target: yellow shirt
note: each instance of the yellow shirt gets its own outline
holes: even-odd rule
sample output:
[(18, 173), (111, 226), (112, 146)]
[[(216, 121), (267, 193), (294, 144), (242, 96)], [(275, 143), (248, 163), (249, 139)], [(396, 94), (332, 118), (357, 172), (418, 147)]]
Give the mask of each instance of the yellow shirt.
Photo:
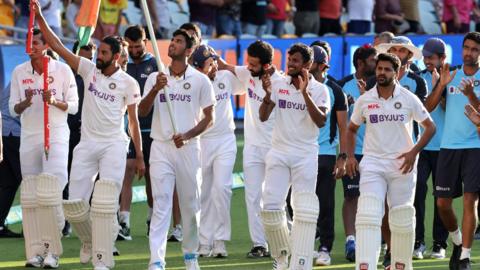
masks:
[(128, 0), (102, 0), (100, 6), (100, 11), (99, 15), (101, 19), (102, 22), (106, 24), (117, 24), (118, 22), (119, 14), (122, 10), (127, 8), (128, 4)]
[[(0, 24), (11, 26), (14, 26), (14, 16), (12, 7), (8, 5), (1, 0), (0, 1)], [(0, 36), (5, 36), (7, 35), (7, 31), (3, 30), (0, 30)]]

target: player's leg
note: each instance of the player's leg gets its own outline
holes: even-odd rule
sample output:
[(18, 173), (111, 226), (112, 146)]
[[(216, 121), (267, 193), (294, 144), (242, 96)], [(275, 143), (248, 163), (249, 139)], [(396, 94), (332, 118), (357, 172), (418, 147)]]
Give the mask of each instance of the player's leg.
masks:
[(175, 174), (173, 160), (173, 151), (177, 150), (174, 146), (153, 141), (151, 149), (150, 162), (150, 170), (153, 199), (153, 212), (150, 227), (149, 237), (150, 257), (150, 266), (158, 265), (165, 266), (165, 258), (167, 242), (167, 235), (170, 224), (173, 192), (175, 184)]
[(313, 192), (317, 184), (318, 157), (315, 153), (315, 155), (298, 157), (292, 156), (290, 157), (293, 164), (291, 168), (292, 194), (293, 222), (290, 238), (291, 240), (291, 251), (292, 255), (290, 265), (290, 269), (303, 269), (308, 270), (312, 269), (314, 245), (320, 206), (318, 196)]
[(360, 194), (358, 204), (355, 224), (356, 236), (356, 248), (355, 252), (356, 266), (356, 270), (370, 270), (377, 269), (377, 264), (380, 253), (381, 235), (381, 230), (382, 218), (384, 214), (384, 206), (385, 196), (387, 189), (387, 184), (384, 178), (383, 173), (384, 168), (380, 160), (364, 156), (360, 165)]
[(152, 138), (150, 136), (150, 132), (142, 132), (143, 155), (144, 156), (145, 168), (145, 176), (144, 174), (145, 182), (146, 186), (145, 184), (147, 198), (148, 212), (146, 223), (147, 225), (147, 237), (149, 233), (149, 231), (151, 218), (153, 210), (153, 200), (152, 191), (150, 183), (150, 171), (149, 169), (150, 165), (149, 160), (150, 162), (150, 154), (152, 142)]
[[(433, 227), (432, 231), (433, 241), (432, 252), (430, 257), (434, 259), (444, 259), (447, 246), (448, 232), (443, 224), (438, 212), (437, 202), (437, 198), (438, 197), (434, 196), (434, 206), (433, 204), (434, 212)], [(436, 178), (437, 164), (439, 151), (429, 151), (429, 161), (432, 168), (432, 183), (435, 188)]]
[(233, 179), (232, 175), (236, 154), (236, 143), (235, 136), (232, 134), (221, 143), (221, 148), (220, 155), (214, 160), (214, 187), (213, 189), (214, 193), (213, 200), (215, 212), (218, 217), (213, 227), (214, 228), (213, 256), (220, 257), (225, 257), (228, 255), (225, 244), (226, 241), (230, 241), (231, 237), (231, 223), (230, 210), (232, 191)]
[(43, 260), (44, 248), (41, 243), (41, 233), (39, 219), (37, 193), (37, 175), (41, 173), (42, 169), (43, 148), (41, 144), (33, 145), (21, 144), (19, 149), (20, 157), (20, 162), (22, 174), (21, 193), (20, 200), (22, 208), (22, 225), (24, 233), (26, 258), (27, 258), (26, 266), (39, 267), (43, 266)]
[(266, 237), (268, 242), (271, 254), (274, 260), (274, 270), (287, 269), (288, 265), (288, 259), (291, 249), (285, 209), (285, 201), (290, 184), (290, 170), (287, 156), (283, 154), (279, 153), (274, 150), (270, 150), (267, 155), (266, 161), (267, 163), (264, 189), (262, 197), (263, 203), (263, 207), (261, 215)]
[(453, 206), (453, 199), (462, 195), (461, 168), (461, 162), (463, 158), (463, 152), (460, 150), (444, 149), (440, 149), (437, 165), (436, 180), (434, 194), (437, 198), (438, 213), (445, 227), (446, 228), (453, 243), (453, 248), (450, 259), (449, 265), (450, 269), (457, 269), (459, 262), (461, 253), (462, 241), (462, 234), (459, 228), (456, 215)]
[(319, 254), (314, 264), (323, 266), (331, 264), (331, 260), (330, 253), (332, 249), (335, 234), (334, 230), (335, 228), (334, 224), (335, 214), (335, 194), (336, 180), (332, 173), (334, 169), (336, 159), (335, 155), (318, 155), (318, 171), (316, 185), (316, 192), (319, 201), (320, 213), (318, 216), (317, 229), (317, 234), (320, 239), (320, 243), (318, 249)]
[(199, 238), (200, 246), (198, 252), (200, 257), (208, 257), (211, 255), (213, 243), (213, 238), (215, 225), (218, 219), (212, 197), (214, 192), (213, 189), (214, 173), (213, 162), (217, 155), (214, 150), (217, 149), (216, 144), (212, 144), (212, 140), (201, 139), (201, 156), (202, 178), (200, 190), (200, 200), (201, 208), (200, 215)]
[(251, 250), (246, 256), (250, 258), (259, 258), (269, 256), (267, 249), (267, 244), (264, 230), (260, 216), (263, 184), (265, 176), (265, 150), (259, 147), (247, 144), (245, 144), (243, 152), (243, 166), (244, 174), (245, 196), (248, 220), (248, 224), (250, 236), (253, 246)]
[[(118, 215), (118, 220), (121, 228), (118, 234), (117, 240), (132, 240), (130, 233), (130, 208), (132, 200), (132, 186), (135, 175), (135, 156), (129, 153), (127, 155), (127, 159), (125, 169), (125, 174), (120, 195), (120, 207)], [(131, 149), (128, 150), (131, 151)]]
[(176, 150), (176, 161), (175, 165), (176, 185), (178, 193), (179, 202), (182, 219), (182, 228), (184, 233), (184, 237), (182, 243), (182, 249), (184, 256), (186, 267), (189, 270), (199, 269), (197, 257), (197, 252), (199, 247), (198, 230), (198, 223), (196, 217), (200, 210), (199, 186), (201, 182), (200, 146), (192, 144), (190, 145), (186, 145), (181, 148)]
[(172, 201), (172, 218), (173, 224), (172, 231), (168, 240), (170, 242), (180, 242), (183, 240), (182, 219), (177, 189), (175, 186)]
[[(360, 176), (358, 173), (353, 179), (345, 175), (342, 179), (343, 188), (344, 192), (344, 199), (342, 209), (342, 214), (345, 234), (346, 238), (345, 247), (345, 256), (348, 261), (355, 262), (355, 219), (357, 210), (358, 200), (360, 194), (359, 189), (359, 184)], [(362, 156), (360, 155), (354, 155), (359, 163), (361, 162)]]
[(431, 151), (424, 150), (420, 152), (417, 167), (417, 179), (416, 184), (414, 204), (416, 216), (415, 242), (413, 255), (413, 259), (423, 259), (426, 248), (424, 236), (425, 236), (425, 202), (428, 189), (427, 183), (432, 169), (431, 164), (429, 158)]

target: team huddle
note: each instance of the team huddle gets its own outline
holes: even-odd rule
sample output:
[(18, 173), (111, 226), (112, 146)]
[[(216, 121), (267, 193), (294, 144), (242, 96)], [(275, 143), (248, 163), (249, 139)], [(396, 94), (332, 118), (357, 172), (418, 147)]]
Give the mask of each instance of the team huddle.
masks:
[[(412, 270), (412, 258), (423, 258), (425, 201), (429, 176), (433, 175), (435, 205), (433, 258), (444, 258), (449, 235), (453, 244), (449, 267), (453, 270), (470, 270), (470, 256), (476, 222), (476, 205), (480, 188), (480, 138), (480, 105), (478, 84), (480, 63), (480, 32), (466, 34), (463, 43), (463, 65), (453, 68), (446, 63), (446, 44), (438, 38), (429, 39), (421, 51), (406, 37), (378, 36), (373, 47), (365, 45), (355, 50), (353, 61), (356, 72), (338, 81), (328, 75), (330, 52), (329, 44), (320, 40), (310, 45), (295, 43), (289, 48), (286, 73), (279, 71), (273, 66), (273, 47), (265, 41), (255, 41), (248, 47), (247, 66), (233, 66), (221, 59), (210, 46), (200, 44), (198, 35), (182, 28), (174, 32), (167, 52), (172, 64), (164, 68), (156, 65), (153, 56), (145, 51), (145, 32), (141, 26), (131, 26), (125, 33), (126, 42), (117, 37), (107, 36), (100, 41), (95, 63), (68, 50), (45, 22), (38, 3), (33, 1), (39, 30), (34, 30), (30, 60), (16, 67), (12, 74), (9, 108), (12, 115), (20, 115), (22, 124), (20, 158), (22, 173), (21, 198), (27, 267), (58, 268), (62, 252), (61, 231), (67, 219), (80, 241), (80, 263), (91, 262), (95, 270), (113, 269), (115, 243), (121, 227), (129, 226), (129, 199), (123, 195), (135, 173), (146, 177), (151, 213), (149, 220), (150, 270), (164, 270), (170, 220), (177, 203), (181, 213), (182, 248), (187, 270), (199, 269), (198, 256), (227, 257), (226, 243), (231, 237), (230, 206), (233, 168), (237, 151), (231, 97), (245, 94), (245, 108), (243, 164), (246, 203), (252, 248), (247, 257), (273, 257), (273, 269), (296, 270), (331, 264), (330, 252), (333, 245), (333, 224), (335, 179), (342, 179), (344, 190), (345, 257), (356, 264), (356, 270), (376, 270), (383, 239), (387, 247), (383, 262), (385, 269)], [(74, 149), (71, 170), (68, 174), (69, 136), (68, 114), (75, 114), (81, 109), (81, 137)], [(49, 105), (50, 146), (48, 159), (44, 154), (42, 118), (44, 101)], [(48, 47), (66, 61), (48, 60), (49, 89), (42, 89), (43, 59)], [(463, 196), (464, 214), (461, 229), (452, 206), (452, 199)], [(413, 59), (423, 59), (426, 69), (414, 72)], [(83, 79), (84, 92), (79, 95), (74, 73)], [(62, 191), (69, 182), (70, 197), (62, 202)], [(318, 254), (314, 256), (316, 237), (320, 239)]]

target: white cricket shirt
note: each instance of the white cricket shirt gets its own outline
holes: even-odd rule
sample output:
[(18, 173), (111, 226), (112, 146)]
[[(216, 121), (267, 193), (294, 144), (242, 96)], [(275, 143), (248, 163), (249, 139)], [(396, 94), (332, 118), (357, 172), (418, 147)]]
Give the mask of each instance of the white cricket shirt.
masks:
[[(286, 154), (291, 154), (300, 156), (312, 154), (318, 155), (318, 147), (317, 140), (319, 133), (319, 129), (312, 119), (308, 112), (305, 100), (301, 93), (291, 82), (291, 77), (287, 76), (272, 83), (272, 90), (271, 99), (276, 105), (274, 109), (276, 117), (274, 121), (274, 126), (272, 138), (272, 148), (277, 150)], [(330, 106), (330, 100), (327, 87), (323, 84), (311, 77), (308, 84), (307, 89), (314, 103), (318, 107), (324, 107), (327, 113)]]
[[(170, 71), (167, 67), (166, 73), (168, 80), (168, 92), (172, 107), (172, 113), (177, 129), (177, 133), (185, 133), (197, 125), (201, 121), (203, 109), (210, 106), (215, 105), (215, 96), (213, 88), (209, 78), (189, 65), (186, 70), (184, 76), (178, 77), (170, 75)], [(162, 89), (157, 95), (154, 102), (154, 109), (152, 121), (151, 136), (154, 140), (165, 142), (169, 141), (173, 144), (172, 138), (174, 134), (166, 102), (166, 97)], [(143, 97), (147, 96), (155, 84), (158, 72), (154, 72), (149, 75), (146, 82)], [(198, 137), (190, 139), (189, 143), (198, 143)]]
[(139, 103), (141, 97), (138, 82), (124, 71), (120, 69), (110, 76), (104, 76), (94, 63), (80, 56), (80, 63), (78, 69), (78, 73), (83, 78), (85, 87), (82, 113), (81, 140), (88, 141), (104, 142), (121, 141), (128, 141), (128, 137), (125, 132), (124, 123), (124, 116), (128, 105)]
[[(27, 61), (17, 66), (12, 73), (11, 82), (11, 93), (9, 101), (10, 115), (15, 116), (19, 115), (14, 110), (14, 106), (26, 99), (26, 91), (30, 89), (33, 91), (32, 105), (24, 110), (20, 117), (21, 123), (21, 143), (30, 145), (43, 143), (44, 133), (44, 123), (43, 119), (44, 113), (43, 90), (43, 74), (39, 74), (34, 70), (30, 61)], [(68, 108), (66, 112), (50, 104), (49, 108), (50, 142), (69, 142), (69, 129), (67, 121), (68, 113), (75, 114), (78, 110), (78, 96), (77, 87), (73, 73), (68, 65), (50, 58), (48, 74), (49, 87), (56, 100), (62, 101), (68, 103)]]
[[(273, 111), (268, 121), (261, 122), (259, 118), (259, 109), (265, 95), (262, 85), (262, 80), (258, 77), (253, 77), (246, 66), (237, 66), (235, 69), (235, 74), (243, 86), (246, 91), (245, 104), (244, 127), (245, 144), (248, 144), (263, 147), (270, 147), (271, 145), (272, 134), (275, 116)], [(271, 77), (272, 84), (276, 80), (280, 79), (283, 77), (277, 70)]]
[(401, 154), (410, 151), (414, 144), (411, 135), (413, 131), (413, 120), (420, 123), (431, 117), (418, 97), (410, 91), (397, 84), (391, 97), (386, 100), (380, 97), (376, 86), (359, 97), (355, 103), (351, 120), (354, 124), (359, 126), (365, 122), (366, 126), (363, 148), (363, 155), (381, 158), (395, 159)]

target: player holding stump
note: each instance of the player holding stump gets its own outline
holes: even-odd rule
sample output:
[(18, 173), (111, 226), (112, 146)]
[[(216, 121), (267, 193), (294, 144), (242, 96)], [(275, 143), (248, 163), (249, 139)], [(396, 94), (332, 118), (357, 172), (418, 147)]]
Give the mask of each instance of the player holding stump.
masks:
[[(327, 111), (330, 106), (330, 101), (327, 88), (307, 73), (313, 61), (313, 50), (306, 45), (299, 43), (293, 45), (288, 52), (288, 76), (272, 82), (268, 74), (262, 75), (262, 82), (265, 96), (259, 110), (260, 121), (266, 121), (274, 109), (276, 115), (272, 137), (272, 147), (266, 158), (267, 165), (266, 170), (265, 187), (263, 193), (263, 208), (261, 214), (264, 227), (274, 262), (273, 269), (288, 269), (288, 256), (292, 255), (290, 269), (312, 269), (314, 243), (319, 207), (317, 196), (314, 192), (316, 184), (318, 147), (317, 140), (320, 128), (325, 124)], [(294, 213), (293, 227), (289, 238), (285, 209), (285, 202), (290, 185), (292, 186), (292, 206)]]
[[(88, 89), (85, 93), (82, 113), (81, 142), (75, 147), (70, 178), (70, 198), (63, 203), (65, 215), (83, 244), (80, 253), (80, 261), (85, 264), (93, 257), (94, 270), (105, 270), (110, 269), (114, 266), (113, 255), (113, 244), (118, 231), (117, 217), (118, 199), (125, 170), (126, 154), (128, 139), (124, 130), (124, 114), (128, 110), (129, 129), (136, 148), (136, 164), (139, 175), (143, 175), (145, 167), (143, 160), (142, 147), (137, 114), (137, 103), (141, 97), (138, 83), (121, 69), (118, 63), (122, 47), (120, 41), (114, 37), (105, 37), (99, 45), (96, 65), (87, 59), (74, 55), (64, 46), (46, 23), (41, 13), (39, 4), (35, 0), (34, 5), (37, 20), (47, 43), (56, 52), (64, 59), (69, 66), (81, 76)], [(98, 172), (102, 178), (95, 182)], [(91, 197), (91, 206), (88, 204)]]
[[(201, 180), (200, 143), (198, 136), (213, 124), (215, 98), (212, 85), (208, 77), (187, 64), (187, 60), (191, 53), (194, 38), (184, 30), (179, 29), (173, 33), (173, 37), (169, 45), (168, 54), (172, 61), (165, 74), (156, 72), (151, 74), (145, 84), (143, 98), (140, 104), (140, 116), (146, 116), (153, 109), (152, 131), (151, 136), (153, 140), (150, 158), (150, 170), (154, 206), (150, 229), (150, 250), (151, 254), (149, 270), (163, 270), (165, 266), (165, 257), (168, 232), (172, 210), (172, 199), (175, 185), (177, 189), (182, 219), (184, 236), (182, 243), (182, 249), (187, 270), (195, 270), (200, 269), (197, 259), (197, 252), (199, 245), (196, 216), (200, 208), (199, 191), (198, 186)], [(166, 98), (171, 99), (172, 115), (177, 127), (177, 134), (174, 133), (167, 106)], [(168, 98), (161, 89), (168, 86), (169, 92)]]
[[(397, 84), (397, 77), (401, 62), (397, 56), (387, 53), (378, 54), (376, 65), (376, 75), (377, 85), (359, 97), (355, 104), (348, 130), (348, 147), (347, 174), (353, 178), (360, 171), (360, 194), (356, 219), (356, 235), (357, 239), (356, 256), (356, 270), (368, 270), (377, 269), (377, 264), (380, 252), (382, 218), (384, 214), (384, 204), (386, 195), (389, 207), (389, 223), (392, 234), (391, 239), (391, 245), (392, 265), (398, 269), (412, 270), (412, 255), (415, 237), (415, 210), (413, 206), (416, 181), (416, 163), (418, 154), (429, 141), (435, 132), (435, 126), (421, 101), (413, 93)], [(365, 122), (366, 128), (363, 144), (363, 158), (359, 167), (358, 162), (354, 155), (357, 130)], [(411, 135), (414, 119), (424, 128), (424, 132), (415, 145)]]
[[(43, 89), (44, 71), (42, 61), (46, 53), (47, 46), (44, 35), (36, 28), (33, 33), (31, 60), (16, 67), (12, 74), (11, 87), (11, 94), (9, 102), (11, 116), (21, 116), (20, 162), (23, 180), (21, 186), (21, 200), (26, 254), (27, 258), (26, 267), (59, 268), (58, 258), (63, 252), (60, 233), (64, 226), (65, 220), (61, 205), (63, 188), (67, 185), (68, 175), (67, 169), (69, 132), (67, 120), (67, 115), (76, 113), (78, 109), (78, 97), (77, 88), (73, 74), (69, 67), (63, 63), (49, 58), (48, 71), (49, 89)], [(44, 100), (49, 104), (50, 148), (48, 161), (45, 156), (44, 145), (43, 109)]]

